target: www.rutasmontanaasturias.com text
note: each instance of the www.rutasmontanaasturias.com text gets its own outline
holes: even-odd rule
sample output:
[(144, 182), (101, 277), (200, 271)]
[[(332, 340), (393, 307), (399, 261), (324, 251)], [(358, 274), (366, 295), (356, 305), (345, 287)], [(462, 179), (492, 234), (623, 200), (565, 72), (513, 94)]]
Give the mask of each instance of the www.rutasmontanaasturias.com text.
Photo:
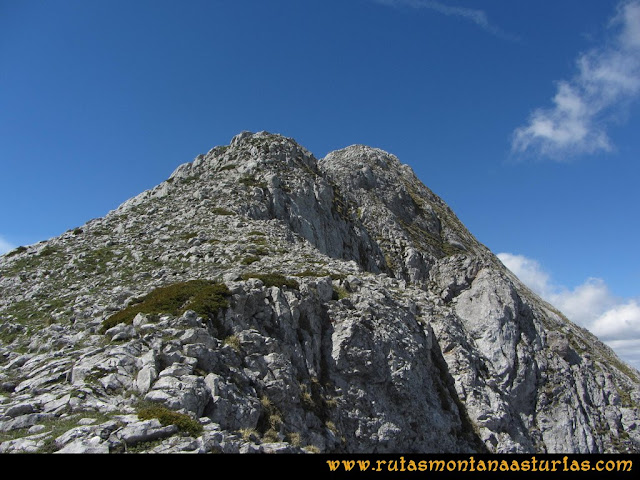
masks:
[(402, 456), (396, 460), (326, 460), (327, 465), (330, 471), (377, 472), (480, 472), (586, 472), (594, 471), (599, 472), (630, 472), (633, 467), (633, 461), (628, 459), (592, 460), (584, 459), (578, 460), (565, 456), (560, 459), (541, 459), (534, 456), (526, 459), (477, 459), (472, 456), (467, 459), (447, 460), (440, 459), (418, 460), (406, 459)]

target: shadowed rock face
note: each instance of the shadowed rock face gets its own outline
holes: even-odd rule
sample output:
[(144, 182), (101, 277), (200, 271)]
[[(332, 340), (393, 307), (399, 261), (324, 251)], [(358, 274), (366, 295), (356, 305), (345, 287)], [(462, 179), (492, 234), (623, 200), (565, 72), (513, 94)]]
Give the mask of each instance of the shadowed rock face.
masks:
[(245, 133), (177, 168), (167, 181), (131, 199), (114, 210), (54, 239), (18, 249), (0, 259), (0, 452), (59, 451), (67, 452), (176, 451), (267, 452), (639, 452), (639, 373), (622, 363), (607, 347), (533, 294), (469, 233), (444, 202), (420, 182), (408, 166), (380, 149), (356, 145), (331, 153), (320, 161), (291, 139), (267, 133)]

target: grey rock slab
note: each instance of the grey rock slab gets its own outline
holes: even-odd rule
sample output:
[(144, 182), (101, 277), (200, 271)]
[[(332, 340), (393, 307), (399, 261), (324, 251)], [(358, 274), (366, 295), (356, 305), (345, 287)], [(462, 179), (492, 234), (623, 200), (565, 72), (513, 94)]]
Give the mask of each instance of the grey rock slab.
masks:
[(206, 386), (203, 378), (195, 375), (185, 375), (180, 377), (168, 376), (160, 376), (151, 389), (145, 396), (145, 400), (160, 403), (172, 410), (185, 410), (192, 413), (197, 417), (201, 417), (203, 412), (211, 397), (209, 389)]
[(0, 454), (13, 453), (36, 453), (44, 447), (46, 440), (51, 436), (46, 432), (27, 436), (20, 438), (3, 442), (0, 443)]
[(55, 452), (57, 454), (106, 454), (110, 453), (109, 444), (99, 437), (90, 437), (92, 438), (74, 440)]
[(11, 406), (5, 410), (5, 414), (6, 416), (14, 418), (18, 416), (23, 415), (34, 413), (36, 411), (36, 407), (31, 403), (20, 403)]
[(29, 428), (41, 422), (56, 417), (52, 414), (42, 413), (32, 413), (18, 416), (12, 419), (0, 422), (0, 431), (7, 432), (14, 430)]
[(144, 442), (156, 440), (168, 437), (177, 433), (179, 429), (174, 425), (162, 426), (160, 422), (156, 419), (152, 419), (128, 424), (123, 428), (117, 431), (112, 436), (112, 440), (122, 441), (129, 446)]

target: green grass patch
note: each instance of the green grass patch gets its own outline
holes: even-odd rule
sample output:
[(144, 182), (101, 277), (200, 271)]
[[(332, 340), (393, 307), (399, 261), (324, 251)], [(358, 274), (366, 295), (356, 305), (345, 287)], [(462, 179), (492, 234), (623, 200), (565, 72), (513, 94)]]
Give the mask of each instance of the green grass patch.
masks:
[(314, 278), (329, 276), (328, 272), (321, 270), (316, 270), (306, 269), (302, 271), (301, 271), (296, 274), (296, 276), (301, 277), (316, 277)]
[(305, 410), (313, 413), (324, 422), (329, 416), (330, 411), (336, 407), (335, 399), (327, 397), (325, 390), (316, 377), (312, 377), (309, 384), (301, 383), (300, 401), (301, 405)]
[(6, 254), (6, 258), (9, 258), (21, 253), (27, 251), (27, 248), (23, 246), (20, 246)]
[(3, 312), (5, 316), (22, 324), (24, 324), (28, 321), (34, 318), (40, 311), (35, 307), (33, 302), (26, 300), (21, 300), (13, 303)]
[(107, 263), (113, 260), (115, 256), (113, 251), (107, 247), (99, 247), (101, 248), (94, 249), (89, 252), (80, 260), (78, 265), (81, 272), (90, 273), (104, 273), (107, 269)]
[(59, 250), (55, 247), (47, 245), (43, 248), (39, 254), (40, 257), (47, 257), (56, 254)]
[(223, 340), (223, 345), (227, 345), (229, 346), (237, 352), (240, 352), (241, 348), (240, 341), (236, 335), (230, 335)]
[(226, 209), (222, 207), (215, 207), (211, 209), (212, 213), (216, 215), (226, 215), (228, 216), (236, 214), (233, 211)]
[(282, 413), (270, 399), (266, 396), (262, 396), (260, 400), (262, 411), (258, 421), (257, 428), (258, 432), (262, 435), (264, 441), (279, 441), (278, 433), (283, 423)]
[(194, 437), (199, 436), (203, 431), (202, 425), (196, 420), (185, 414), (173, 411), (161, 405), (146, 405), (139, 408), (137, 412), (138, 417), (142, 420), (158, 419), (162, 425), (166, 426), (171, 425), (176, 425), (180, 431)]
[(139, 454), (146, 453), (155, 448), (163, 444), (164, 439), (159, 439), (141, 442), (134, 445), (128, 445), (126, 448), (126, 452), (130, 454)]
[[(7, 266), (1, 274), (11, 276), (28, 272), (33, 268), (40, 267), (51, 267), (55, 265), (62, 267), (63, 255), (55, 255), (63, 253), (59, 248), (47, 245), (36, 255), (27, 255), (15, 260), (11, 266)], [(28, 249), (25, 247), (19, 247), (5, 255), (5, 258), (9, 258), (24, 252)]]
[(289, 279), (283, 275), (271, 273), (267, 274), (247, 273), (242, 276), (242, 280), (247, 280), (253, 278), (258, 279), (262, 281), (266, 287), (286, 287), (294, 289), (299, 289), (299, 283), (293, 279)]
[(0, 332), (0, 344), (9, 345), (13, 343), (18, 337), (23, 332), (17, 331), (4, 331)]
[(189, 184), (197, 180), (198, 177), (194, 175), (190, 176), (188, 176), (182, 179), (182, 183), (187, 184)]
[(333, 280), (344, 280), (347, 278), (347, 274), (339, 273), (331, 273), (330, 276), (332, 279)]
[(260, 260), (260, 257), (256, 256), (246, 256), (248, 257), (244, 257), (241, 261), (242, 265), (249, 265), (256, 262)]
[(345, 288), (334, 285), (333, 288), (333, 299), (336, 300), (340, 300), (349, 297), (349, 293)]
[(254, 253), (257, 255), (261, 256), (265, 256), (269, 255), (269, 250), (267, 247), (263, 246), (259, 246), (255, 248)]
[[(56, 452), (59, 448), (54, 439), (71, 429), (78, 426), (78, 421), (81, 417), (96, 418), (98, 424), (107, 421), (110, 417), (104, 414), (96, 412), (82, 412), (63, 418), (55, 417), (41, 421), (37, 424), (46, 427), (43, 432), (50, 432), (50, 437), (44, 441), (42, 446), (35, 452), (44, 454)], [(5, 432), (0, 432), (0, 443), (25, 437), (31, 435), (26, 428)]]
[(202, 316), (215, 316), (220, 310), (229, 307), (227, 298), (231, 294), (226, 284), (203, 280), (191, 280), (157, 288), (145, 296), (141, 298), (139, 302), (131, 305), (109, 317), (103, 322), (101, 332), (105, 332), (110, 328), (121, 323), (131, 324), (134, 318), (138, 313), (153, 314), (167, 313), (179, 316), (187, 310), (192, 310)]
[(264, 181), (258, 180), (255, 176), (251, 175), (245, 175), (238, 180), (239, 183), (248, 187), (252, 187), (267, 188), (268, 185)]

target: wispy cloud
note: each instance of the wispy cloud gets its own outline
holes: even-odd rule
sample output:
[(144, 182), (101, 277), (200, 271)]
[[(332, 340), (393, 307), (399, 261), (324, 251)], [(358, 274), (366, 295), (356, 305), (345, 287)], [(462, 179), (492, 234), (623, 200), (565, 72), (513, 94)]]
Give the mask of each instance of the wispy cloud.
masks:
[(524, 256), (501, 252), (498, 256), (505, 266), (515, 274), (525, 284), (544, 299), (556, 307), (572, 321), (588, 329), (615, 350), (620, 357), (636, 368), (640, 369), (640, 304), (637, 299), (622, 299), (615, 296), (602, 279), (590, 278), (573, 289), (554, 284), (550, 276), (537, 261)]
[(428, 9), (447, 16), (455, 16), (471, 22), (486, 31), (492, 34), (502, 38), (514, 40), (518, 37), (505, 32), (490, 22), (486, 13), (482, 10), (450, 5), (434, 0), (373, 0), (377, 3), (384, 5), (395, 7), (408, 7), (416, 9)]
[(15, 246), (6, 240), (1, 236), (0, 237), (0, 255), (1, 255), (10, 251), (17, 247), (15, 247)]
[(610, 41), (579, 55), (576, 61), (577, 72), (573, 78), (558, 82), (552, 108), (537, 108), (531, 115), (527, 124), (515, 130), (512, 140), (512, 151), (517, 154), (532, 154), (544, 156), (557, 160), (564, 160), (577, 155), (614, 150), (606, 130), (614, 122), (618, 122), (628, 105), (640, 95), (640, 0), (626, 0), (619, 4), (616, 13), (609, 26), (613, 35)]

